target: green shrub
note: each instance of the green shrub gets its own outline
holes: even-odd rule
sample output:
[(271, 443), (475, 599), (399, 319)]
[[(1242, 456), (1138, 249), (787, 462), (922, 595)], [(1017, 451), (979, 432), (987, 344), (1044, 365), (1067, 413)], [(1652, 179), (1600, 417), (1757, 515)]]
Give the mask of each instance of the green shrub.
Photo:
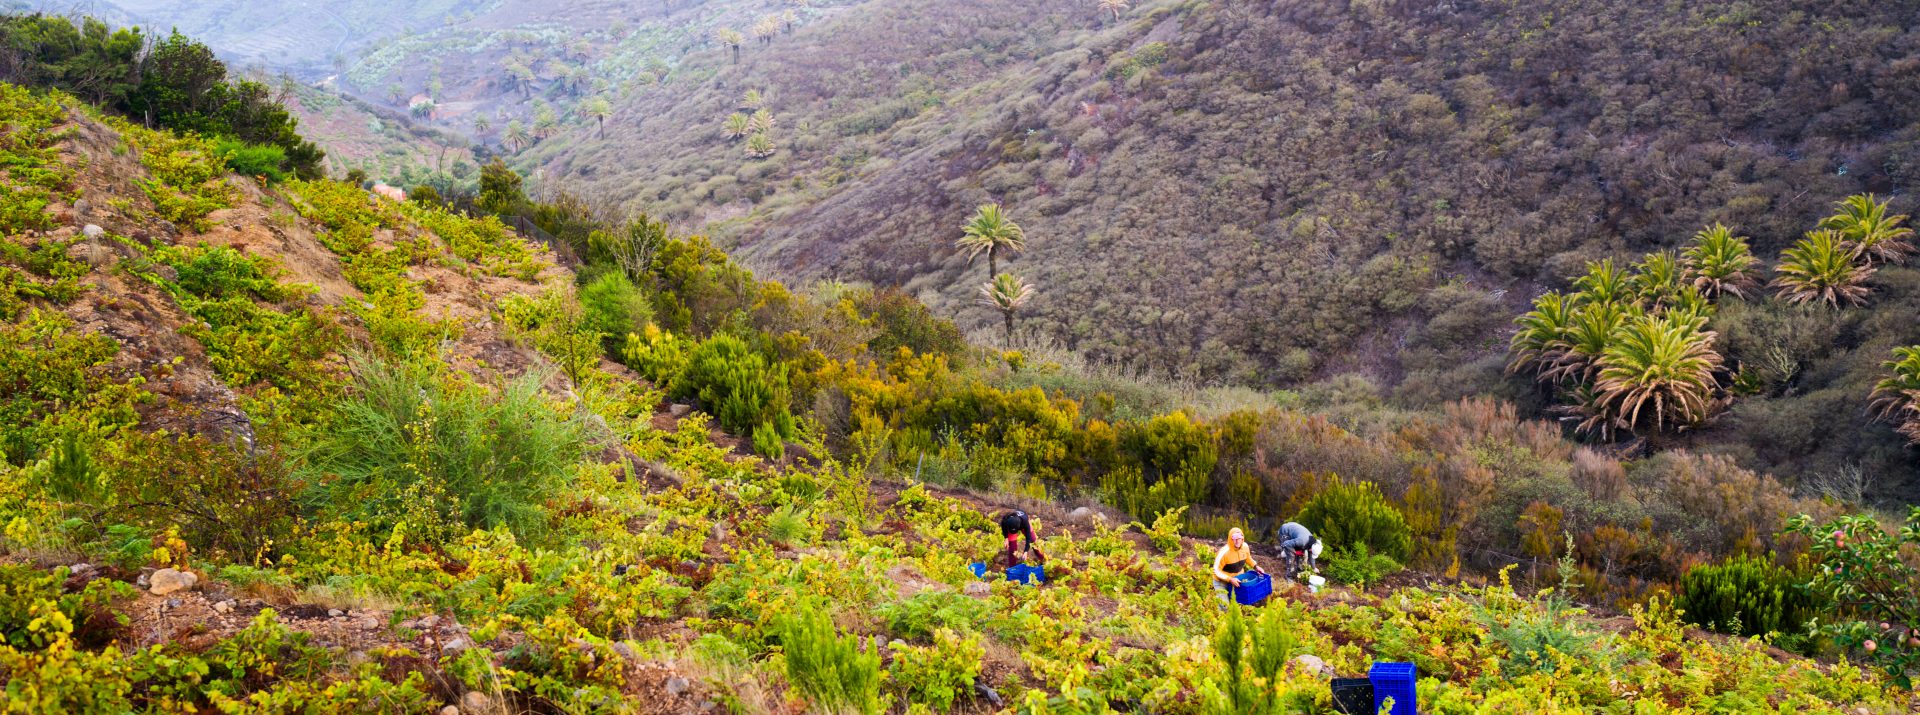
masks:
[(937, 630), (953, 630), (966, 633), (978, 631), (980, 622), (989, 612), (988, 604), (950, 589), (925, 589), (906, 599), (886, 603), (877, 608), (877, 614), (885, 621), (888, 633), (905, 640), (920, 641), (933, 637)]
[(579, 300), (584, 310), (584, 329), (610, 336), (624, 336), (641, 332), (652, 320), (651, 305), (643, 294), (620, 272), (608, 271), (597, 277), (579, 291)]
[(1327, 488), (1314, 496), (1295, 520), (1307, 527), (1331, 549), (1349, 549), (1363, 544), (1371, 552), (1389, 557), (1403, 564), (1411, 552), (1411, 534), (1403, 514), (1388, 501), (1377, 486), (1369, 482), (1349, 483), (1336, 478)]
[(95, 579), (78, 593), (64, 593), (62, 585), (69, 573), (64, 566), (47, 572), (26, 565), (0, 564), (0, 643), (22, 650), (38, 650), (49, 645), (49, 633), (44, 629), (32, 627), (33, 622), (45, 614), (34, 612), (34, 605), (50, 602), (72, 624), (72, 636), (82, 644), (96, 647), (107, 644), (128, 619), (113, 609), (114, 602), (133, 598), (138, 593), (128, 584), (108, 579)]
[(220, 138), (215, 143), (215, 151), (223, 159), (230, 170), (243, 176), (254, 177), (264, 177), (271, 182), (277, 183), (285, 179), (285, 172), (280, 168), (286, 164), (286, 151), (279, 146), (252, 144), (229, 138)]
[(867, 715), (877, 715), (883, 709), (880, 697), (880, 659), (876, 645), (870, 640), (863, 650), (856, 636), (839, 634), (831, 619), (825, 612), (812, 608), (806, 608), (786, 618), (778, 631), (785, 658), (785, 669), (789, 682), (818, 706), (829, 711), (852, 711)]
[(789, 396), (787, 369), (783, 364), (773, 364), (763, 355), (754, 351), (741, 339), (725, 334), (715, 336), (700, 344), (689, 354), (686, 370), (674, 384), (672, 391), (676, 396), (697, 398), (717, 419), (722, 427), (736, 434), (751, 434), (763, 425), (770, 425), (777, 437), (790, 438), (795, 433), (792, 415), (788, 412)]
[(1771, 560), (1740, 555), (1719, 563), (1699, 566), (1687, 572), (1681, 579), (1674, 605), (1688, 622), (1716, 631), (1741, 636), (1762, 636), (1774, 633), (1796, 636), (1804, 634), (1817, 609), (1813, 598), (1801, 585), (1807, 580), (1806, 575), (1775, 565)]
[(752, 443), (755, 453), (774, 461), (778, 461), (784, 457), (785, 442), (782, 438), (777, 428), (773, 423), (763, 422), (754, 427), (751, 434)]
[(624, 364), (638, 372), (658, 386), (671, 387), (686, 370), (688, 363), (689, 342), (648, 323), (639, 333), (628, 333), (621, 354)]
[(963, 638), (951, 629), (942, 628), (935, 632), (932, 646), (903, 645), (893, 648), (894, 660), (889, 672), (910, 702), (930, 706), (937, 712), (949, 712), (959, 697), (970, 692), (973, 683), (980, 673), (985, 650), (977, 633)]
[(574, 464), (587, 450), (586, 422), (580, 415), (560, 413), (540, 391), (546, 376), (535, 371), (496, 387), (470, 383), (426, 363), (360, 361), (355, 365), (353, 390), (321, 425), (303, 456), (302, 476), (312, 485), (307, 496), (310, 505), (326, 511), (328, 518), (363, 521), (383, 532), (406, 525), (408, 536), (431, 542), (452, 536), (457, 526), (484, 528), (506, 526), (524, 539), (545, 533), (547, 518), (543, 504), (570, 485)]
[(1371, 553), (1367, 544), (1362, 542), (1343, 550), (1332, 559), (1328, 560), (1326, 570), (1329, 576), (1335, 581), (1350, 584), (1357, 590), (1364, 591), (1380, 582), (1385, 577), (1401, 570), (1403, 565), (1386, 555)]

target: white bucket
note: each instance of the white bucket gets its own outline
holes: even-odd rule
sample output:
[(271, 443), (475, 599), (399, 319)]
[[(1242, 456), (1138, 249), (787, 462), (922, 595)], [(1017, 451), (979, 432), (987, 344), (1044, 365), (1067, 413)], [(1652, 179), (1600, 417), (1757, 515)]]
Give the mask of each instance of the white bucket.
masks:
[(1324, 588), (1327, 582), (1324, 577), (1317, 575), (1313, 575), (1309, 577), (1308, 582), (1310, 593), (1317, 593)]

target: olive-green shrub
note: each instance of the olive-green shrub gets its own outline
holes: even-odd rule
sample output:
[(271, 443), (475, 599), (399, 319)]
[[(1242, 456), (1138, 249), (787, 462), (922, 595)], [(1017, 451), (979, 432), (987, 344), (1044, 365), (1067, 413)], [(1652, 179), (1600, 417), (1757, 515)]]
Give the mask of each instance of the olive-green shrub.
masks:
[(763, 425), (770, 425), (779, 437), (794, 436), (794, 423), (789, 408), (789, 388), (787, 366), (769, 361), (767, 357), (755, 351), (739, 338), (723, 334), (709, 338), (691, 351), (684, 371), (674, 383), (672, 391), (676, 396), (697, 398), (724, 428), (736, 434), (750, 435)]
[(1771, 633), (1798, 635), (1804, 632), (1816, 606), (1813, 597), (1799, 586), (1806, 579), (1792, 570), (1778, 566), (1768, 559), (1740, 555), (1718, 563), (1695, 567), (1682, 576), (1675, 604), (1687, 621), (1715, 631), (1742, 636), (1765, 635)]
[(1391, 504), (1377, 486), (1365, 481), (1350, 483), (1336, 478), (1329, 486), (1311, 499), (1296, 519), (1327, 544), (1327, 549), (1349, 549), (1364, 543), (1370, 552), (1387, 556), (1400, 563), (1405, 563), (1411, 551), (1411, 533), (1401, 512)]

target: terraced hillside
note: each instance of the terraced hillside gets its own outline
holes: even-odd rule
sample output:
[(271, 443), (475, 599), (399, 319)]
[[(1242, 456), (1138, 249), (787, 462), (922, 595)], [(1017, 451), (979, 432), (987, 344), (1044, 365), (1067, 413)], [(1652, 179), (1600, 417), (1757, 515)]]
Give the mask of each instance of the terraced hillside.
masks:
[[(5, 458), (0, 461), (0, 708), (10, 712), (864, 712), (1326, 712), (1328, 676), (1360, 674), (1374, 658), (1417, 663), (1426, 712), (1901, 712), (1910, 697), (1861, 667), (1689, 630), (1664, 598), (1622, 616), (1590, 615), (1572, 604), (1580, 569), (1525, 568), (1483, 583), (1403, 576), (1372, 590), (1289, 591), (1257, 611), (1222, 611), (1206, 583), (1211, 546), (1178, 535), (1179, 514), (1130, 527), (1111, 511), (905, 483), (871, 451), (837, 459), (810, 427), (786, 445), (713, 428), (736, 420), (739, 401), (712, 391), (693, 398), (711, 419), (603, 357), (598, 280), (577, 291), (573, 274), (493, 220), (375, 198), (357, 187), (327, 180), (266, 185), (224, 172), (207, 143), (98, 116), (69, 98), (0, 85), (5, 150), (0, 363)], [(1039, 587), (976, 580), (966, 567), (998, 544), (985, 513), (1023, 506), (1041, 519), (1050, 583)], [(674, 337), (655, 328), (629, 339), (628, 360), (651, 372)], [(716, 296), (687, 283), (660, 305), (704, 321)], [(703, 241), (675, 238), (660, 247), (662, 271), (680, 271)], [(717, 349), (696, 350), (681, 369), (701, 375)], [(1562, 590), (1515, 592), (1507, 575)]]

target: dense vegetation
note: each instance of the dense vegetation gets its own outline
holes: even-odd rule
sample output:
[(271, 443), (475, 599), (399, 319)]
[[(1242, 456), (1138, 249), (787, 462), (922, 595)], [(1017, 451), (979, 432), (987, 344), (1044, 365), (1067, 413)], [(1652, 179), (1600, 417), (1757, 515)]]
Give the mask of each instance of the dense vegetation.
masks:
[[(502, 162), (481, 169), (476, 197), (375, 198), (354, 183), (312, 177), (241, 187), (216, 132), (159, 130), (101, 113), (68, 93), (0, 84), (0, 418), (0, 671), (10, 711), (432, 711), (694, 709), (704, 699), (737, 711), (937, 712), (960, 707), (1025, 712), (1325, 712), (1328, 673), (1361, 674), (1372, 659), (1415, 662), (1429, 713), (1580, 711), (1896, 712), (1908, 706), (1920, 655), (1914, 549), (1920, 510), (1899, 526), (1854, 513), (1860, 497), (1808, 499), (1728, 456), (1673, 448), (1712, 411), (1763, 408), (1814, 381), (1763, 371), (1768, 320), (1829, 330), (1801, 364), (1856, 361), (1871, 383), (1830, 397), (1912, 429), (1914, 328), (1887, 317), (1915, 299), (1896, 214), (1872, 198), (1850, 199), (1777, 262), (1777, 299), (1743, 279), (1764, 267), (1733, 231), (1710, 227), (1682, 252), (1619, 268), (1602, 260), (1523, 323), (1517, 365), (1546, 376), (1551, 398), (1599, 392), (1597, 427), (1649, 438), (1660, 450), (1616, 458), (1484, 395), (1411, 410), (1356, 376), (1280, 393), (1143, 380), (1047, 351), (984, 349), (904, 292), (825, 280), (801, 290), (758, 277), (706, 238), (560, 191), (533, 198)], [(1329, 540), (1332, 593), (1291, 593), (1256, 614), (1218, 607), (1205, 577), (1212, 537), (1243, 524), (1260, 540), (1279, 518), (1307, 521)], [(978, 582), (968, 568), (996, 546), (987, 512), (1019, 505), (1046, 516), (1047, 587)], [(995, 204), (979, 204), (962, 235), (996, 285), (1015, 250), (1039, 250)], [(1067, 501), (1103, 502), (1136, 521), (1053, 518)], [(1547, 320), (1552, 311), (1604, 316), (1586, 337)], [(1757, 639), (1689, 636), (1688, 620)], [(530, 242), (504, 221), (528, 221), (547, 245)], [(1173, 61), (1149, 51), (1130, 77)], [(1825, 658), (1775, 657), (1774, 643)]]
[(0, 19), (0, 80), (31, 86), (52, 87), (68, 91), (101, 108), (142, 121), (147, 127), (161, 127), (229, 141), (218, 149), (233, 169), (246, 175), (278, 177), (284, 172), (310, 179), (319, 175), (324, 153), (297, 133), (297, 123), (267, 85), (247, 78), (229, 82), (227, 67), (208, 46), (175, 32), (164, 38), (146, 36), (139, 28), (112, 29), (91, 17), (77, 23), (65, 17), (38, 15), (8, 15)]

